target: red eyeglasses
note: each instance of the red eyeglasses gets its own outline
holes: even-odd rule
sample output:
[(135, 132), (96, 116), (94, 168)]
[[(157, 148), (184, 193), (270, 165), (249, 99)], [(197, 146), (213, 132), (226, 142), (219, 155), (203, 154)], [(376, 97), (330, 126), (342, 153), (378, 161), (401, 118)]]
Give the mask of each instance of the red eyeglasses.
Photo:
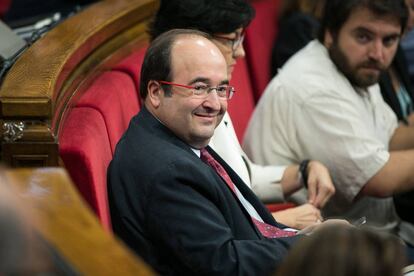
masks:
[(227, 100), (231, 99), (235, 92), (235, 91), (234, 87), (224, 84), (226, 85), (219, 85), (215, 87), (212, 87), (208, 85), (202, 84), (197, 85), (193, 86), (180, 84), (164, 81), (158, 81), (160, 84), (176, 86), (185, 88), (190, 89), (195, 97), (200, 98), (206, 98), (211, 91), (215, 90), (218, 96)]

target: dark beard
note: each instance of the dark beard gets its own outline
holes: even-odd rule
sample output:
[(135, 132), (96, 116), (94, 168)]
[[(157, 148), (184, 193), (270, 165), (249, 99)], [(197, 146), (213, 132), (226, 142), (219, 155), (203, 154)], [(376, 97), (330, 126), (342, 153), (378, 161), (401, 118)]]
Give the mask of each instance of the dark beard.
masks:
[(366, 88), (378, 82), (380, 74), (377, 75), (373, 74), (358, 75), (358, 69), (362, 67), (372, 67), (384, 71), (384, 70), (378, 62), (371, 60), (366, 61), (358, 65), (354, 68), (351, 67), (346, 56), (338, 44), (336, 40), (334, 40), (330, 48), (328, 49), (329, 55), (331, 59), (337, 67), (339, 71), (343, 73), (353, 86), (362, 88)]

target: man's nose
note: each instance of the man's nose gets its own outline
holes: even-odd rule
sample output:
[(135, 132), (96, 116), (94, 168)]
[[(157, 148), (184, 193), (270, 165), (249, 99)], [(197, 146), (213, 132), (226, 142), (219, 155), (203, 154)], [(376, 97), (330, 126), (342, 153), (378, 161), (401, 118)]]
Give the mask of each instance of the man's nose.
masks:
[(210, 108), (213, 110), (220, 110), (221, 108), (221, 104), (223, 100), (223, 99), (220, 98), (217, 93), (217, 88), (213, 88), (215, 89), (211, 89), (207, 95), (203, 103), (203, 106), (206, 107)]
[(385, 48), (382, 41), (380, 40), (374, 40), (369, 50), (369, 57), (374, 60), (381, 62), (385, 61), (384, 60), (384, 50)]

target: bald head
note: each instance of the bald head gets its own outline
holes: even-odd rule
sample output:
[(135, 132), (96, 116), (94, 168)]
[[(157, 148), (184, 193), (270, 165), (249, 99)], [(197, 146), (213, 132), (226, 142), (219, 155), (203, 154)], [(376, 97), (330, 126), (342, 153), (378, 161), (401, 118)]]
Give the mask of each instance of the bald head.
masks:
[(216, 74), (220, 74), (224, 69), (227, 75), (227, 68), (226, 61), (221, 52), (213, 42), (206, 38), (196, 35), (180, 35), (173, 44), (171, 55), (171, 78), (173, 79), (185, 70), (192, 70), (197, 75), (202, 75), (201, 72), (214, 69)]
[[(208, 36), (200, 35), (196, 33), (179, 33), (171, 39), (167, 50), (161, 53), (169, 52), (168, 68), (163, 76), (151, 75), (146, 86), (145, 107), (152, 114), (178, 137), (193, 148), (201, 148), (206, 146), (213, 135), (216, 127), (220, 122), (227, 108), (227, 97), (221, 92), (228, 91), (227, 64), (221, 52), (213, 42), (209, 40)], [(160, 63), (158, 59), (157, 68), (160, 71)]]
[(207, 34), (199, 31), (187, 29), (175, 29), (164, 33), (155, 39), (150, 45), (145, 55), (142, 67), (140, 79), (140, 95), (142, 99), (145, 99), (147, 95), (147, 88), (150, 80), (171, 80), (171, 51), (173, 46), (177, 41), (180, 38), (188, 36), (193, 37), (202, 37), (208, 39), (212, 38)]

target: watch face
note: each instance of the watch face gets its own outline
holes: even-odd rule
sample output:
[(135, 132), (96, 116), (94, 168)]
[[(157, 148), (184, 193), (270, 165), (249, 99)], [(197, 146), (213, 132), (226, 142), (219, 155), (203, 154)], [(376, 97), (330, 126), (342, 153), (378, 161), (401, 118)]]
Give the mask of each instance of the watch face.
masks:
[(305, 188), (308, 188), (307, 182), (308, 180), (308, 165), (310, 161), (311, 160), (304, 160), (300, 163), (299, 168), (299, 175), (301, 183)]

